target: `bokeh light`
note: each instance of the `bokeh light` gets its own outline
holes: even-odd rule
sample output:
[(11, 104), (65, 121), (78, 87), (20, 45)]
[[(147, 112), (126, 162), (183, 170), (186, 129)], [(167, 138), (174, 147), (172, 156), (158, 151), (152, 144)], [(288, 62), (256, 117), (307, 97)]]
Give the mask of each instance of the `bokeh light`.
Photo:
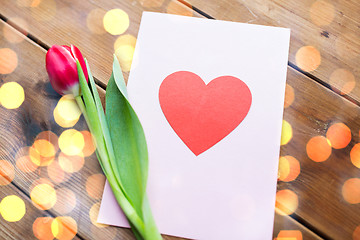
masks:
[(285, 157), (280, 157), (279, 162), (279, 180), (286, 182), (288, 182), (292, 181), (296, 179), (300, 173), (300, 165), (299, 161), (295, 158), (291, 156), (283, 156)]
[(278, 174), (278, 180), (280, 180), (284, 179), (289, 175), (290, 171), (290, 165), (288, 160), (284, 157), (280, 157), (279, 159)]
[(21, 7), (35, 7), (39, 5), (42, 0), (16, 0), (17, 5)]
[(54, 160), (56, 152), (53, 144), (47, 140), (43, 139), (38, 139), (40, 140), (35, 140), (33, 145), (30, 147), (29, 152), (30, 158), (33, 163), (38, 166), (46, 166), (50, 165), (53, 160)]
[(354, 88), (356, 84), (355, 78), (353, 74), (349, 71), (345, 69), (340, 68), (338, 69), (337, 69), (331, 74), (330, 79), (330, 84), (333, 90), (335, 91), (339, 91), (341, 95), (345, 95), (350, 93)]
[(312, 138), (311, 138), (307, 144), (306, 146), (306, 150), (308, 157), (312, 160), (316, 162), (322, 162), (326, 160), (330, 157), (332, 150), (330, 141), (326, 138), (322, 136), (316, 136)]
[(73, 96), (71, 95), (65, 95), (60, 98), (53, 112), (55, 122), (60, 126), (64, 128), (66, 128), (73, 127), (78, 121), (81, 115), (81, 111), (78, 106)]
[(84, 140), (84, 146), (82, 152), (84, 157), (88, 157), (92, 155), (95, 152), (96, 148), (93, 141), (93, 136), (89, 131), (85, 130), (80, 132), (83, 136)]
[(60, 183), (66, 180), (67, 180), (67, 176), (65, 172), (63, 170), (60, 165), (57, 161), (53, 161), (47, 168), (47, 172), (49, 177), (52, 181), (56, 183)]
[(55, 205), (57, 198), (55, 189), (51, 185), (43, 183), (35, 186), (31, 191), (30, 196), (35, 206), (43, 210), (47, 210), (51, 208)]
[(350, 157), (352, 164), (358, 168), (360, 168), (360, 143), (356, 143), (350, 152)]
[(332, 148), (337, 149), (345, 148), (350, 142), (351, 140), (351, 132), (349, 128), (343, 123), (336, 123), (332, 125), (331, 125), (327, 131), (326, 136), (329, 141), (330, 141), (331, 145)]
[(333, 21), (335, 14), (335, 9), (333, 5), (330, 2), (322, 0), (317, 0), (319, 1), (314, 2), (311, 7), (310, 10), (310, 17), (313, 23), (317, 25), (318, 26), (324, 26), (328, 25)]
[(64, 128), (68, 128), (72, 127), (77, 123), (79, 119), (76, 119), (72, 121), (69, 121), (65, 119), (60, 115), (59, 110), (58, 108), (55, 108), (53, 112), (54, 121), (60, 126)]
[(285, 94), (284, 107), (285, 108), (289, 107), (293, 102), (295, 98), (295, 95), (293, 87), (292, 87), (288, 84), (286, 84)]
[(285, 145), (292, 139), (293, 133), (291, 125), (285, 120), (283, 120), (282, 127), (281, 144), (281, 145)]
[(183, 4), (182, 4), (177, 1), (170, 1), (166, 9), (166, 12), (170, 14), (180, 15), (187, 16), (193, 16), (193, 11), (192, 9), (188, 7)]
[(112, 9), (106, 13), (103, 19), (103, 23), (105, 30), (109, 33), (113, 35), (118, 35), (122, 34), (128, 29), (130, 22), (128, 14), (124, 11), (120, 9)]
[(54, 237), (51, 230), (51, 225), (53, 221), (53, 218), (51, 217), (38, 217), (34, 222), (32, 227), (34, 235), (37, 239), (42, 240), (53, 240), (54, 238)]
[(54, 148), (55, 153), (56, 152), (59, 150), (58, 141), (58, 136), (54, 133), (51, 131), (42, 131), (44, 132), (40, 132), (36, 137), (35, 140), (39, 140), (41, 139), (46, 140), (52, 144)]
[(288, 215), (292, 215), (290, 214), (294, 213), (298, 206), (298, 198), (296, 194), (292, 191), (287, 189), (283, 190), (281, 190), (276, 193), (276, 198), (275, 211), (280, 215), (284, 215), (282, 216)]
[(100, 202), (99, 202), (97, 203), (96, 203), (90, 208), (89, 215), (91, 221), (93, 225), (94, 225), (100, 228), (105, 227), (106, 227), (108, 226), (103, 224), (97, 223), (97, 220), (99, 212), (100, 206)]
[(31, 7), (37, 7), (41, 2), (42, 1), (44, 0), (33, 0), (30, 6)]
[(315, 47), (311, 46), (303, 46), (297, 51), (296, 56), (296, 63), (298, 67), (304, 71), (308, 72), (313, 71), (317, 69), (321, 63), (321, 57), (320, 53)]
[(57, 199), (56, 203), (53, 208), (56, 211), (60, 214), (63, 215), (70, 213), (75, 207), (77, 202), (76, 196), (74, 192), (69, 189), (64, 187), (65, 188), (60, 188), (56, 190), (57, 195)]
[(32, 162), (30, 156), (22, 156), (17, 159), (16, 164), (17, 168), (23, 172), (26, 173), (34, 172), (38, 167), (37, 165)]
[[(2, 106), (8, 109), (15, 109), (21, 106), (24, 101), (25, 97), (24, 89), (23, 89), (21, 85), (15, 82), (8, 82), (4, 84), (3, 84), (0, 89), (0, 102)], [(0, 58), (0, 66), (2, 60)]]
[(24, 201), (19, 197), (15, 195), (9, 195), (2, 199), (1, 203), (0, 204), (0, 212), (2, 216), (6, 221), (11, 222), (16, 222), (22, 219), (26, 212), (26, 207)]
[(350, 178), (352, 179), (348, 179), (344, 184), (342, 188), (342, 195), (347, 202), (351, 204), (356, 204), (360, 203), (360, 179), (358, 178)]
[(18, 57), (16, 53), (16, 52), (9, 48), (0, 48), (0, 74), (9, 74), (13, 72), (16, 68), (18, 65)]
[(72, 218), (67, 216), (68, 217), (57, 217), (52, 221), (51, 228), (52, 233), (56, 239), (61, 240), (68, 240), (72, 239), (76, 236), (77, 232), (77, 225), (76, 221)]
[(21, 147), (17, 152), (15, 157), (16, 161), (16, 167), (23, 172), (26, 173), (34, 172), (38, 167), (37, 165), (33, 163), (29, 155), (29, 151), (30, 147)]
[(65, 172), (72, 173), (79, 171), (83, 166), (85, 161), (83, 156), (79, 155), (67, 155), (62, 152), (61, 152), (58, 157), (59, 164), (60, 166)]
[(106, 13), (106, 12), (104, 9), (98, 8), (90, 11), (90, 12), (88, 15), (86, 20), (88, 29), (93, 33), (98, 34), (102, 34), (106, 33), (102, 21)]
[(145, 8), (155, 8), (159, 7), (163, 4), (164, 0), (138, 0), (141, 5)]
[(58, 143), (59, 141), (59, 146), (62, 152), (67, 155), (77, 155), (81, 154), (83, 149), (85, 145), (85, 143), (83, 135), (78, 131), (74, 129), (70, 129), (63, 131), (59, 138)]
[(130, 71), (133, 58), (135, 49), (136, 42), (136, 38), (129, 34), (128, 34), (118, 37), (114, 44), (114, 50), (117, 57), (121, 65), (123, 71)]
[(4, 160), (0, 160), (0, 185), (7, 185), (12, 182), (15, 176), (15, 172), (14, 167), (9, 161)]
[(33, 149), (34, 147), (40, 155), (44, 157), (53, 157), (55, 154), (55, 150), (54, 145), (49, 141), (44, 139), (35, 140), (35, 141), (33, 145)]
[(277, 238), (277, 240), (303, 240), (303, 237), (301, 231), (297, 230), (281, 230), (278, 235)]
[(102, 195), (105, 183), (105, 177), (104, 175), (99, 173), (100, 174), (96, 174), (89, 176), (86, 182), (86, 190), (89, 196), (95, 199), (100, 199)]
[(31, 13), (34, 19), (38, 21), (49, 21), (53, 19), (55, 17), (57, 9), (55, 0), (43, 0), (41, 1), (33, 1), (31, 7)]
[(81, 112), (73, 96), (71, 95), (64, 95), (58, 102), (53, 112), (54, 116), (55, 122), (62, 127), (66, 128), (74, 126), (78, 121), (81, 115)]
[(354, 231), (352, 236), (353, 238), (353, 240), (360, 240), (360, 225), (356, 227)]

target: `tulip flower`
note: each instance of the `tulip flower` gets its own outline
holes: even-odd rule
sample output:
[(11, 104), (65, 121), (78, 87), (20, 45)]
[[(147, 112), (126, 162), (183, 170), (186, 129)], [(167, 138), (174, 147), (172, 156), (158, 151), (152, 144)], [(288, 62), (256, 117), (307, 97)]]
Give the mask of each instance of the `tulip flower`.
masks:
[(46, 55), (46, 69), (48, 73), (51, 84), (56, 92), (57, 92), (61, 95), (68, 94), (73, 94), (75, 97), (79, 95), (79, 80), (76, 61), (77, 60), (79, 61), (87, 81), (88, 81), (88, 76), (86, 67), (84, 59), (81, 53), (78, 48), (73, 45), (69, 46), (65, 46), (53, 45), (48, 51)]
[(46, 58), (46, 67), (52, 87), (60, 94), (73, 94), (76, 101), (83, 114), (89, 128), (92, 133), (98, 159), (101, 167), (111, 187), (117, 201), (127, 218), (135, 237), (139, 240), (161, 240), (162, 238), (156, 226), (150, 207), (146, 193), (146, 187), (148, 171), (148, 154), (145, 136), (140, 122), (128, 99), (126, 86), (118, 60), (114, 54), (113, 70), (112, 75), (108, 83), (106, 94), (106, 113), (105, 113), (90, 70), (87, 62), (75, 46), (59, 46), (55, 45), (49, 49)]

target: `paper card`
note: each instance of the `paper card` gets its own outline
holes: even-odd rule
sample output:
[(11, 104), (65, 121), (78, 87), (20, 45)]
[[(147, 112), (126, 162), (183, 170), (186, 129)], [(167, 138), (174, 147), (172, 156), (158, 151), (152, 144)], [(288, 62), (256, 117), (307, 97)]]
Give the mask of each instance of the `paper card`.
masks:
[[(161, 233), (195, 239), (256, 239), (260, 240), (272, 239), (277, 174), (286, 76), (290, 33), (288, 29), (145, 12), (142, 18), (131, 72), (128, 83), (129, 98), (143, 125), (149, 149), (149, 175), (147, 191), (154, 216)], [(121, 226), (129, 226), (112, 194), (110, 187), (106, 184), (98, 219), (100, 223)]]

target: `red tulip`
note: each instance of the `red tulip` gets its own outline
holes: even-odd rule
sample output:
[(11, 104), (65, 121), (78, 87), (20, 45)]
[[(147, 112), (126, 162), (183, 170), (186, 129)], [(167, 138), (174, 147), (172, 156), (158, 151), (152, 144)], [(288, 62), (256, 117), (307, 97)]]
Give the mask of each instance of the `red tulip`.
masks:
[(46, 55), (46, 69), (48, 73), (51, 84), (55, 91), (62, 95), (67, 94), (74, 94), (74, 96), (79, 96), (79, 80), (77, 68), (76, 60), (78, 60), (81, 66), (87, 81), (88, 81), (88, 75), (86, 65), (83, 57), (81, 53), (78, 48), (73, 45), (69, 46), (62, 45), (62, 46), (57, 45), (53, 45), (48, 51)]

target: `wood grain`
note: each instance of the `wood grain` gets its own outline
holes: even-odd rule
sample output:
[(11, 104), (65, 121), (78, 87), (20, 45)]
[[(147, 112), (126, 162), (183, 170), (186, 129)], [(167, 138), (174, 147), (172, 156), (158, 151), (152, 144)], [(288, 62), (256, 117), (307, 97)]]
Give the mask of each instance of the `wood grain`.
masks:
[[(6, 159), (15, 165), (21, 155), (26, 155), (26, 151), (22, 151), (24, 147), (31, 146), (39, 133), (46, 131), (52, 131), (57, 137), (65, 130), (57, 125), (54, 120), (52, 113), (60, 97), (50, 88), (44, 65), (44, 61), (45, 51), (41, 48), (27, 39), (16, 44), (9, 42), (0, 34), (0, 43), (2, 47), (10, 48), (16, 52), (19, 60), (18, 66), (15, 71), (8, 75), (1, 75), (2, 83), (14, 81), (19, 82), (25, 90), (25, 100), (21, 107), (15, 110), (1, 108), (1, 113), (4, 117), (0, 119), (0, 127), (2, 131), (0, 142), (0, 148), (1, 158)], [(99, 239), (102, 237), (109, 239), (119, 238), (124, 239), (133, 239), (131, 232), (128, 230), (111, 227), (105, 227), (92, 223), (89, 215), (92, 208), (95, 213), (99, 204), (104, 182), (100, 179), (104, 179), (94, 153), (92, 156), (86, 158), (85, 164), (80, 171), (71, 174), (65, 173), (64, 180), (58, 180), (62, 177), (51, 178), (49, 175), (49, 167), (40, 167), (36, 170), (32, 172), (24, 172), (15, 166), (15, 178), (13, 183), (20, 187), (28, 196), (31, 194), (31, 185), (41, 178), (49, 181), (54, 185), (54, 189), (59, 193), (70, 192), (74, 193), (77, 201), (75, 208), (65, 215), (72, 217), (78, 223), (78, 235), (88, 239)], [(314, 236), (310, 231), (288, 217), (276, 215), (275, 222), (275, 232), (288, 229), (298, 229), (306, 236)], [(68, 198), (62, 198), (60, 193), (56, 203), (56, 205), (48, 211), (55, 216), (63, 215), (64, 209), (72, 208)], [(87, 129), (82, 118), (73, 128), (81, 130)], [(10, 30), (22, 37), (22, 36), (9, 26), (1, 22), (1, 28)], [(90, 181), (89, 178), (94, 175), (98, 175), (97, 181)], [(165, 236), (164, 239), (176, 239), (178, 238)], [(102, 97), (104, 92), (100, 91)], [(61, 172), (61, 168), (57, 170)]]
[[(5, 202), (1, 202), (2, 206), (0, 207), (7, 209), (11, 208), (13, 214), (9, 213), (5, 214), (7, 216), (13, 216), (19, 214), (19, 220), (14, 222), (7, 221), (4, 217), (4, 212), (1, 219), (0, 238), (3, 239), (11, 239), (15, 240), (22, 239), (38, 239), (33, 235), (43, 230), (43, 236), (47, 235), (51, 235), (51, 225), (44, 227), (34, 224), (37, 219), (39, 220), (45, 218), (50, 220), (55, 218), (47, 212), (45, 212), (40, 210), (35, 207), (30, 200), (27, 195), (23, 194), (18, 188), (11, 184), (7, 185), (0, 186), (0, 201), (4, 200), (5, 197), (11, 197), (16, 196), (24, 202), (26, 211), (24, 213), (24, 217), (20, 218), (21, 214), (20, 213), (18, 203), (11, 207), (7, 204), (3, 205)], [(79, 239), (76, 235), (73, 239)], [(35, 231), (32, 230), (35, 229)]]
[[(358, 132), (359, 127), (356, 122), (359, 111), (357, 107), (309, 79), (289, 68), (288, 83), (294, 88), (295, 96), (295, 101), (285, 112), (284, 118), (293, 126), (293, 138), (282, 150), (282, 155), (290, 155), (296, 157), (301, 163), (301, 172), (298, 178), (291, 183), (279, 183), (279, 190), (291, 189), (299, 196), (299, 206), (294, 214), (316, 228), (323, 236), (339, 239), (349, 239), (359, 222), (358, 213), (355, 205), (351, 205), (345, 202), (341, 195), (341, 189), (344, 182), (347, 178), (355, 177), (359, 170), (349, 163), (349, 153), (352, 147), (359, 139)], [(324, 136), (329, 126), (336, 121), (341, 121), (347, 124), (352, 131), (353, 139), (349, 146), (343, 150), (334, 150), (329, 160), (322, 163), (314, 163), (306, 156), (306, 145), (311, 137), (319, 135)], [(42, 50), (31, 48), (27, 44), (23, 46), (14, 44), (10, 47), (17, 49), (23, 54), (18, 57), (22, 62), (18, 64), (22, 69), (6, 76), (6, 81), (21, 79), (29, 84), (26, 88), (29, 92), (29, 95), (39, 93), (40, 86), (35, 86), (33, 82), (40, 82), (41, 76), (46, 82), (45, 69), (34, 71), (34, 65), (43, 67), (43, 62), (34, 62), (34, 59), (41, 59), (45, 55)], [(88, 176), (101, 172), (95, 159), (89, 158), (81, 171), (71, 175), (70, 179), (61, 186), (68, 186), (73, 192), (80, 193), (82, 205), (73, 210), (74, 217), (80, 219), (85, 228), (80, 228), (79, 232), (85, 236), (91, 238), (90, 234), (93, 227), (89, 221), (88, 216), (84, 216), (98, 200), (94, 200), (76, 184), (70, 184), (76, 182), (84, 183)], [(59, 98), (53, 99), (49, 96), (43, 97), (39, 96), (29, 101), (31, 106), (38, 106), (36, 113), (31, 115), (30, 125), (25, 129), (35, 129), (40, 126), (44, 130), (51, 130), (60, 134), (62, 129), (56, 131), (57, 125), (50, 121), (51, 112)], [(2, 143), (8, 141), (11, 146), (15, 146), (21, 142), (21, 134), (15, 137), (3, 138)], [(24, 180), (31, 181), (39, 177), (34, 173), (33, 179), (29, 176), (20, 177), (25, 190), (28, 186)], [(110, 232), (112, 228), (99, 229), (94, 232), (99, 232), (105, 236), (114, 236)], [(6, 130), (14, 123), (23, 117), (19, 114), (14, 117), (12, 124), (6, 123)], [(22, 129), (19, 124), (8, 132), (10, 136)], [(15, 153), (8, 149), (2, 153), (6, 158)], [(84, 126), (80, 122), (76, 129), (82, 130)], [(276, 215), (275, 223), (284, 217)], [(282, 227), (276, 224), (277, 228), (274, 233), (278, 232)], [(35, 72), (29, 80), (28, 72)], [(130, 234), (120, 236), (131, 239)], [(100, 67), (94, 64), (93, 71)], [(30, 135), (30, 139), (36, 134), (26, 133)], [(63, 38), (69, 37), (69, 41), (73, 39), (70, 35)], [(25, 107), (29, 112), (30, 107)], [(4, 144), (1, 149), (6, 149)], [(96, 54), (103, 52), (99, 50)], [(25, 60), (30, 61), (24, 64)], [(81, 210), (75, 210), (81, 207)]]
[[(300, 174), (294, 181), (288, 182), (279, 182), (278, 186), (278, 190), (289, 189), (297, 193), (299, 204), (294, 217), (299, 217), (312, 226), (324, 237), (334, 239), (351, 239), (355, 228), (360, 224), (359, 209), (357, 205), (346, 202), (342, 194), (342, 189), (346, 180), (358, 177), (359, 173), (359, 169), (353, 165), (350, 159), (350, 152), (354, 145), (359, 142), (359, 124), (360, 108), (356, 105), (338, 96), (317, 83), (290, 68), (288, 70), (288, 84), (293, 87), (295, 95), (295, 100), (292, 105), (285, 110), (284, 119), (291, 124), (293, 135), (289, 143), (281, 148), (281, 156), (289, 155), (294, 157), (300, 162), (301, 170)], [(329, 127), (336, 123), (344, 123), (349, 127), (352, 137), (351, 142), (342, 149), (333, 149), (329, 158), (322, 162), (316, 162), (310, 159), (307, 153), (307, 145), (311, 138), (318, 136), (326, 136)], [(320, 147), (313, 147), (320, 155), (324, 153), (324, 148)], [(340, 133), (339, 137), (343, 137)]]
[[(10, 44), (0, 33), (0, 45), (5, 48), (10, 48), (16, 52), (19, 60), (16, 70), (8, 75), (1, 75), (2, 83), (17, 82), (25, 89), (25, 102), (17, 109), (11, 110), (0, 107), (0, 128), (2, 132), (0, 139), (0, 157), (10, 162), (15, 168), (15, 177), (12, 183), (19, 187), (27, 196), (31, 196), (32, 190), (37, 184), (47, 184), (53, 186), (57, 194), (56, 204), (47, 211), (54, 216), (60, 216), (65, 215), (74, 219), (77, 224), (78, 235), (85, 239), (134, 239), (133, 235), (130, 230), (103, 225), (95, 223), (105, 180), (95, 154), (85, 158), (85, 164), (78, 172), (70, 173), (64, 171), (58, 167), (54, 169), (52, 165), (39, 167), (35, 170), (30, 172), (24, 172), (17, 163), (21, 157), (29, 155), (29, 148), (40, 133), (50, 131), (58, 137), (65, 129), (58, 126), (53, 117), (53, 111), (60, 97), (50, 86), (45, 67), (45, 50), (37, 46), (27, 39), (17, 44)], [(77, 131), (88, 130), (82, 117), (74, 127)], [(16, 31), (0, 20), (0, 28), (10, 28), (16, 35)], [(60, 152), (58, 151), (53, 162), (59, 163)], [(105, 93), (103, 89), (97, 88), (103, 100)], [(40, 209), (47, 210), (46, 205), (37, 205)], [(179, 238), (164, 236), (164, 239), (177, 239)], [(33, 214), (35, 218), (42, 215), (42, 210), (39, 214)], [(75, 206), (73, 206), (72, 196), (75, 196)], [(5, 188), (0, 187), (0, 189), (7, 193)], [(45, 192), (40, 197), (46, 197)], [(32, 204), (30, 199), (27, 204)]]
[[(86, 183), (89, 177), (95, 174), (102, 174), (95, 153), (85, 159), (85, 163), (80, 172), (68, 173), (63, 171), (62, 168), (55, 168), (55, 177), (50, 177), (49, 170), (51, 173), (50, 167), (45, 166), (39, 167), (33, 172), (25, 172), (16, 164), (20, 157), (28, 155), (29, 151), (25, 151), (27, 147), (31, 146), (39, 133), (46, 131), (50, 131), (58, 136), (65, 130), (57, 125), (54, 120), (53, 111), (60, 97), (50, 86), (45, 68), (45, 50), (34, 44), (26, 39), (20, 43), (16, 44), (12, 44), (6, 41), (0, 33), (0, 45), (3, 47), (9, 47), (17, 53), (19, 60), (18, 66), (15, 71), (8, 75), (2, 75), (2, 83), (16, 81), (25, 89), (25, 101), (18, 109), (12, 110), (1, 108), (0, 128), (2, 131), (0, 142), (0, 150), (1, 158), (11, 162), (15, 166), (15, 179), (12, 181), (29, 196), (31, 195), (31, 189), (39, 183), (48, 183), (53, 186), (57, 193), (56, 204), (48, 211), (55, 216), (61, 216), (64, 214), (73, 218), (77, 223), (79, 235), (86, 239), (99, 239), (102, 237), (109, 239), (119, 238), (122, 239), (132, 239), (132, 235), (130, 231), (125, 229), (121, 230), (111, 227), (106, 227), (93, 223), (90, 218), (95, 222), (97, 211), (97, 206), (100, 200), (89, 195), (85, 189)], [(87, 185), (90, 191), (97, 192), (96, 196), (101, 195), (104, 182), (98, 181)], [(85, 130), (86, 126), (84, 120), (80, 119), (73, 129)], [(67, 196), (75, 196), (76, 202), (72, 203)], [(2, 22), (1, 22), (1, 28), (10, 28)], [(59, 151), (54, 161), (59, 162)], [(40, 178), (44, 182), (37, 182)], [(103, 90), (100, 94), (105, 95)], [(69, 195), (65, 195), (64, 192), (69, 193)], [(27, 204), (31, 204), (30, 200)], [(93, 210), (90, 209), (94, 206)]]
[[(0, 14), (7, 18), (9, 23), (13, 24), (29, 33), (30, 35), (35, 37), (39, 42), (47, 47), (51, 46), (55, 44), (66, 45), (73, 44), (79, 47), (83, 54), (89, 61), (92, 68), (94, 76), (104, 83), (107, 83), (111, 75), (112, 57), (114, 51), (114, 43), (119, 36), (110, 34), (105, 31), (102, 23), (102, 19), (105, 13), (112, 9), (121, 9), (126, 12), (130, 20), (130, 25), (123, 35), (130, 35), (136, 38), (142, 13), (144, 10), (148, 11), (167, 12), (188, 15), (200, 16), (182, 4), (174, 0), (160, 0), (152, 1), (146, 0), (118, 1), (114, 0), (104, 1), (99, 0), (91, 1), (87, 0), (83, 1), (56, 1), (52, 0), (44, 1), (40, 1), (39, 5), (32, 7), (26, 1), (6, 1), (1, 4), (0, 9)], [(127, 80), (127, 71), (124, 76)], [(20, 4), (20, 2), (25, 2), (24, 4)], [(93, 12), (96, 9), (97, 14)]]
[[(307, 0), (303, 1), (290, 0), (277, 0), (273, 1), (261, 0), (246, 1), (230, 0), (210, 0), (206, 1), (198, 0), (179, 0), (179, 2), (188, 2), (197, 8), (217, 19), (273, 26), (286, 27), (291, 29), (291, 39), (290, 46), (289, 61), (318, 78), (322, 81), (328, 83), (335, 91), (345, 95), (359, 103), (360, 101), (360, 74), (358, 66), (360, 62), (360, 19), (357, 13), (360, 9), (360, 2), (352, 0), (350, 1)], [(305, 46), (313, 46), (318, 50), (321, 56), (321, 62), (320, 66), (316, 68), (313, 62), (315, 58), (312, 49), (305, 51), (303, 56), (298, 55), (298, 60), (296, 57), (298, 50)]]
[(275, 217), (276, 221), (274, 223), (274, 229), (273, 236), (274, 238), (278, 237), (282, 237), (278, 235), (285, 232), (292, 235), (288, 236), (291, 240), (293, 236), (294, 240), (299, 238), (294, 238), (300, 235), (304, 240), (318, 240), (323, 239), (308, 229), (292, 218), (280, 216), (281, 215), (276, 214)]

